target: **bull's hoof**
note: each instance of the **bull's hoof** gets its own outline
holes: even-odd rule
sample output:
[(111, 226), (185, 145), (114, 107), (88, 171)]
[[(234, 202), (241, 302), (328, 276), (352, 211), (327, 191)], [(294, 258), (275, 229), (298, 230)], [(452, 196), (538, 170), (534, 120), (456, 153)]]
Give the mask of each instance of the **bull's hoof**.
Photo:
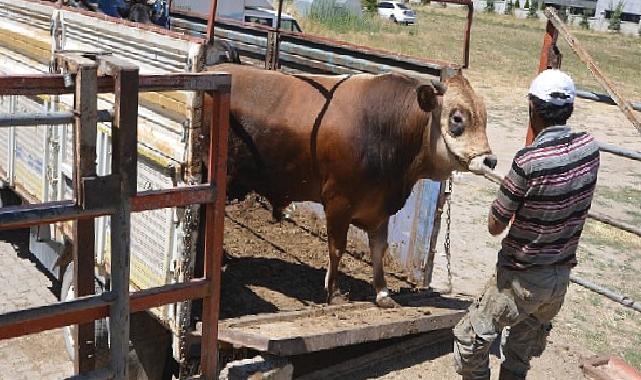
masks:
[(328, 296), (326, 301), (328, 305), (339, 305), (344, 304), (349, 302), (348, 298), (348, 294), (344, 294), (339, 292), (340, 291), (334, 291), (332, 295)]
[(383, 297), (377, 297), (376, 301), (376, 305), (381, 308), (392, 308), (399, 307), (399, 305), (389, 296), (385, 296)]

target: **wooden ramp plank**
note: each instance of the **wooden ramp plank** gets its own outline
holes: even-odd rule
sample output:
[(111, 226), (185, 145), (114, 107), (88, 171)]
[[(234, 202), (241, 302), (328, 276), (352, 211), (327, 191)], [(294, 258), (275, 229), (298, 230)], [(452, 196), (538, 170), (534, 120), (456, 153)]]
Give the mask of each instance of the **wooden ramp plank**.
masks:
[(219, 340), (235, 346), (251, 348), (259, 351), (281, 356), (298, 355), (367, 342), (382, 340), (449, 328), (453, 327), (463, 315), (469, 302), (461, 299), (439, 297), (432, 295), (428, 297), (422, 296), (408, 297), (401, 301), (402, 307), (391, 309), (381, 309), (368, 302), (351, 303), (346, 305), (317, 307), (300, 311), (243, 317), (225, 320), (220, 322)]

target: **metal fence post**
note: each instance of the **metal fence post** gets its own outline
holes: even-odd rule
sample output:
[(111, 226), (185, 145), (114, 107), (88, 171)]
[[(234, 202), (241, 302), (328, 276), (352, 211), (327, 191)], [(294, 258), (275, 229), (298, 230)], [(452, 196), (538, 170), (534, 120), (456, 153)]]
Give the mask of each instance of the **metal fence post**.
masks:
[(202, 332), (201, 367), (203, 379), (210, 380), (217, 378), (218, 350), (217, 346), (221, 283), (221, 267), (224, 226), (224, 212), (226, 196), (227, 156), (227, 145), (229, 118), (230, 97), (229, 90), (224, 93), (209, 94), (212, 98), (212, 111), (210, 128), (210, 142), (208, 166), (208, 183), (215, 184), (216, 192), (215, 203), (207, 203), (205, 218), (204, 275), (209, 284), (209, 293), (203, 300), (203, 310), (202, 314), (203, 328)]
[(137, 189), (137, 128), (138, 106), (138, 68), (128, 63), (109, 57), (100, 60), (102, 70), (114, 78), (115, 86), (115, 106), (114, 119), (112, 125), (112, 172), (120, 175), (120, 206), (112, 217), (111, 224), (111, 278), (112, 282), (111, 289), (116, 298), (110, 312), (111, 342), (111, 366), (116, 380), (128, 380), (127, 358), (129, 350), (129, 336), (130, 310), (129, 299), (131, 220), (131, 197), (136, 195)]
[[(95, 62), (81, 57), (73, 57), (69, 58), (77, 68), (74, 103), (75, 107), (74, 154), (74, 165), (73, 182), (77, 205), (82, 206), (85, 197), (82, 178), (96, 176), (97, 105), (97, 66)], [(73, 221), (73, 253), (74, 271), (73, 275), (75, 291), (77, 297), (89, 296), (95, 293), (94, 277), (95, 255), (94, 239), (95, 241), (94, 218)], [(78, 325), (74, 333), (75, 345), (74, 369), (76, 374), (88, 372), (94, 369), (95, 363), (94, 355), (95, 321)]]

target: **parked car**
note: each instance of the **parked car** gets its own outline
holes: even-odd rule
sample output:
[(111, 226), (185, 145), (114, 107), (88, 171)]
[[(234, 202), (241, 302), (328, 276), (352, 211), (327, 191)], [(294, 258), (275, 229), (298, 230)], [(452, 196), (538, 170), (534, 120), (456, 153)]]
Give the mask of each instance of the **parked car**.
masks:
[(395, 23), (405, 24), (407, 25), (416, 23), (416, 13), (407, 6), (402, 2), (398, 1), (382, 1), (377, 4), (378, 13), (380, 17), (387, 19)]

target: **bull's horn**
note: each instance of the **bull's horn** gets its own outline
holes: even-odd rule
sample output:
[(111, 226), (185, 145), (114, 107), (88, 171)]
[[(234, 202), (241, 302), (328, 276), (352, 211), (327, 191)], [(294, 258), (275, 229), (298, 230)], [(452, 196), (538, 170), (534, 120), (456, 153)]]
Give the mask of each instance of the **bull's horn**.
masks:
[(432, 78), (431, 83), (435, 89), (436, 89), (438, 94), (442, 95), (443, 94), (447, 91), (447, 85), (446, 85), (440, 81)]

